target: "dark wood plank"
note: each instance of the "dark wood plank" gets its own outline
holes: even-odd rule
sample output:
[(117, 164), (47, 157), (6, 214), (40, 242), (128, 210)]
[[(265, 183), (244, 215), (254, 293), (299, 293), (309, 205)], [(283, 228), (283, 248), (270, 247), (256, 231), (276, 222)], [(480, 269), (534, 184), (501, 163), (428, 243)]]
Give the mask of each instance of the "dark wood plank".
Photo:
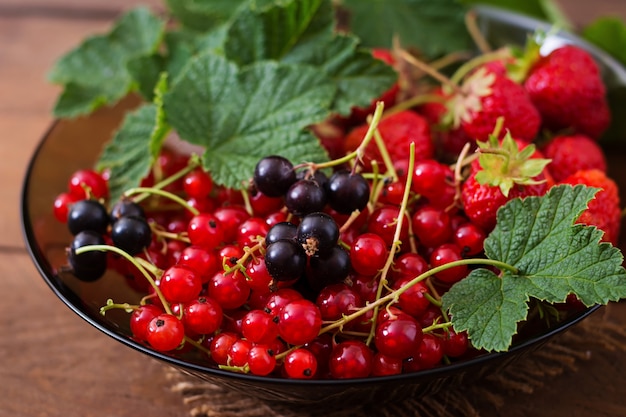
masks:
[(179, 395), (171, 392), (165, 378), (164, 365), (118, 343), (93, 328), (58, 300), (37, 273), (26, 252), (7, 254), (0, 250), (0, 273), (3, 283), (5, 313), (0, 320), (0, 351), (3, 357), (0, 376), (3, 382), (3, 394), (0, 398), (0, 415), (30, 416), (100, 416), (135, 417), (140, 415), (159, 416), (180, 416), (185, 414)]

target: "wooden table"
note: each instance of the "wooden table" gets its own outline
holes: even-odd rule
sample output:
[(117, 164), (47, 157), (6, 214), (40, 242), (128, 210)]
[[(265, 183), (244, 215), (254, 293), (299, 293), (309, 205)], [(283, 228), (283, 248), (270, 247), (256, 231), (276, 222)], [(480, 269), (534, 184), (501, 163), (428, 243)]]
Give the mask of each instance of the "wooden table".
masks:
[[(179, 395), (170, 391), (161, 365), (106, 337), (80, 319), (57, 299), (39, 276), (24, 247), (19, 220), (19, 200), (23, 176), (30, 155), (52, 121), (51, 109), (59, 90), (46, 82), (45, 77), (54, 60), (87, 35), (103, 32), (120, 12), (139, 3), (162, 6), (160, 1), (114, 0), (0, 0), (0, 7), (0, 194), (0, 277), (3, 309), (0, 315), (0, 416), (133, 416), (146, 415), (154, 417), (188, 415)], [(595, 352), (575, 373), (567, 372), (556, 378), (543, 390), (531, 396), (521, 395), (511, 398), (506, 415), (515, 415), (516, 405), (532, 401), (538, 411), (533, 415), (572, 416), (625, 416), (626, 409), (626, 358), (610, 353)], [(602, 14), (614, 13), (626, 19), (626, 2), (619, 0), (563, 0), (563, 4), (574, 21), (580, 25)], [(616, 305), (610, 312), (626, 318), (623, 305)]]

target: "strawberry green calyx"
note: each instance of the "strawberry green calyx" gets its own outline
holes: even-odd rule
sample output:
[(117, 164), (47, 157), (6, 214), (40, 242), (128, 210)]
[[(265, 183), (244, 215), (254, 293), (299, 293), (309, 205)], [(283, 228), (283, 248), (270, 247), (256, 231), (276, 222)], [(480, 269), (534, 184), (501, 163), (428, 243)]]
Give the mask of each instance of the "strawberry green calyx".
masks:
[(545, 40), (546, 34), (538, 30), (537, 32), (529, 36), (525, 45), (523, 48), (511, 48), (511, 51), (513, 59), (506, 63), (507, 74), (510, 79), (518, 83), (523, 83), (534, 66), (538, 62), (541, 57), (540, 51), (541, 47)]
[(479, 162), (481, 170), (476, 173), (476, 180), (481, 184), (499, 187), (504, 196), (508, 196), (510, 190), (515, 184), (524, 185), (538, 184), (544, 181), (536, 179), (550, 162), (550, 159), (532, 157), (535, 151), (535, 144), (529, 144), (520, 150), (518, 144), (508, 132), (502, 141), (498, 141), (497, 136), (493, 134), (488, 141), (476, 141), (479, 148)]

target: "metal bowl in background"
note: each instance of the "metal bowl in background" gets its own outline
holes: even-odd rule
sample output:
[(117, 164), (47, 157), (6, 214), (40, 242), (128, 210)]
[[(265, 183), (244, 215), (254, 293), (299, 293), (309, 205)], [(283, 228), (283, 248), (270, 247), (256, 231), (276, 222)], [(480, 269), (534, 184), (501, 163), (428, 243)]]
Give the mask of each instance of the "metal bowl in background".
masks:
[[(55, 295), (80, 317), (108, 336), (146, 356), (157, 359), (201, 379), (221, 385), (264, 400), (306, 405), (322, 402), (344, 406), (391, 401), (410, 396), (427, 395), (451, 384), (466, 384), (488, 374), (493, 374), (528, 352), (539, 347), (555, 335), (571, 327), (593, 312), (595, 308), (589, 309), (568, 319), (557, 326), (519, 341), (507, 352), (485, 354), (460, 362), (434, 369), (395, 376), (345, 380), (289, 380), (272, 377), (260, 377), (219, 370), (192, 356), (159, 353), (133, 340), (129, 329), (128, 314), (122, 311), (110, 311), (105, 317), (98, 312), (109, 298), (131, 303), (139, 300), (142, 295), (125, 284), (122, 278), (111, 272), (98, 281), (90, 283), (81, 282), (58, 270), (66, 261), (65, 249), (71, 239), (66, 227), (55, 220), (52, 213), (52, 202), (57, 195), (65, 190), (68, 178), (76, 170), (91, 166), (99, 155), (102, 145), (119, 125), (125, 112), (138, 104), (138, 100), (131, 97), (112, 108), (102, 109), (87, 117), (74, 120), (56, 121), (44, 136), (29, 164), (24, 181), (21, 208), (24, 237), (32, 258), (40, 273)], [(540, 28), (548, 30), (551, 26), (537, 20), (497, 9), (481, 7), (477, 9), (479, 26), (492, 45), (511, 43), (522, 44), (529, 34)], [(549, 47), (554, 47), (563, 43), (575, 43), (591, 51), (601, 67), (612, 100), (623, 95), (626, 84), (626, 70), (606, 54), (575, 36), (561, 31), (550, 35)], [(624, 165), (626, 150), (612, 153), (613, 163)], [(626, 120), (626, 111), (616, 106), (615, 120)], [(617, 181), (626, 190), (626, 177), (622, 175)], [(611, 136), (621, 132), (617, 123), (611, 130)]]

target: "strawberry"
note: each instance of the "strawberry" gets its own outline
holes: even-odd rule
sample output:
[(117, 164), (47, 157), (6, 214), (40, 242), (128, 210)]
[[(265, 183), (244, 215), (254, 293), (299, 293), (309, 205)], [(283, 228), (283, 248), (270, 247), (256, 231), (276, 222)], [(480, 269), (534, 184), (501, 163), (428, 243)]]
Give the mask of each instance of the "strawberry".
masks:
[(531, 100), (540, 113), (545, 127), (553, 131), (558, 131), (564, 129), (571, 129), (595, 139), (599, 138), (609, 126), (611, 117), (606, 97), (606, 90), (598, 67), (589, 53), (575, 45), (568, 45), (556, 49), (540, 59), (531, 69), (523, 84)]
[[(408, 160), (409, 156), (410, 144), (415, 142), (415, 155), (417, 160), (432, 158), (434, 154), (434, 146), (428, 121), (422, 116), (413, 111), (405, 110), (382, 118), (378, 125), (378, 129), (383, 139), (387, 151), (392, 161)], [(351, 152), (359, 146), (365, 136), (369, 126), (365, 123), (351, 130), (346, 137), (345, 146), (346, 152)], [(376, 143), (373, 139), (366, 148), (363, 158), (363, 164), (367, 169), (371, 168), (371, 163), (374, 159), (381, 167), (384, 163)]]
[(468, 136), (480, 141), (486, 141), (493, 131), (499, 118), (504, 118), (503, 133), (509, 131), (513, 137), (531, 142), (537, 134), (541, 123), (540, 115), (522, 86), (507, 76), (503, 61), (494, 61), (486, 65), (480, 66), (465, 79), (457, 92), (453, 93), (448, 104), (453, 126), (461, 126)]
[(620, 231), (621, 215), (619, 191), (617, 184), (602, 171), (597, 169), (588, 169), (584, 170), (580, 170), (566, 178), (560, 183), (574, 185), (581, 184), (592, 187), (600, 188), (600, 190), (589, 203), (588, 207), (581, 215), (577, 221), (579, 223), (595, 226), (604, 232), (602, 240), (617, 245)]
[(523, 143), (512, 138), (510, 134), (506, 134), (500, 143), (494, 134), (487, 142), (478, 142), (480, 155), (478, 160), (480, 169), (473, 169), (461, 188), (461, 201), (466, 215), (474, 223), (488, 232), (494, 228), (496, 223), (496, 214), (499, 208), (513, 198), (545, 194), (549, 188), (551, 184), (548, 180), (549, 176), (545, 168), (550, 161), (543, 158), (537, 158), (536, 150), (534, 144), (528, 144), (521, 149), (518, 143)]
[(605, 172), (607, 168), (606, 159), (603, 151), (595, 140), (581, 134), (575, 134), (571, 135), (562, 135), (552, 138), (542, 149), (546, 157), (552, 160), (548, 168), (555, 181), (560, 181), (580, 170), (585, 169), (598, 169)]

